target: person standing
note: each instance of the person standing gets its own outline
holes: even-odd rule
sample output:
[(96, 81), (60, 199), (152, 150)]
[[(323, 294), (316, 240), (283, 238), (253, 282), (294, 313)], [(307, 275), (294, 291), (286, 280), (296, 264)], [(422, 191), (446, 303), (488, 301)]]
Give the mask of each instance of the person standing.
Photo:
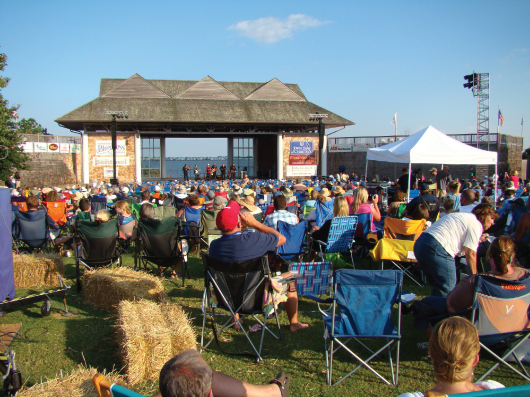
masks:
[(206, 167), (206, 178), (208, 181), (211, 177), (211, 167), (209, 163), (208, 163)]
[(224, 180), (226, 179), (226, 170), (227, 168), (225, 164), (223, 163), (221, 167), (220, 166), (221, 175), (221, 179)]
[(216, 163), (213, 163), (211, 170), (212, 172), (212, 176), (213, 180), (216, 180), (217, 168)]
[(196, 181), (199, 177), (199, 172), (198, 167), (196, 164), (194, 167), (194, 177)]
[(416, 184), (416, 178), (412, 175), (411, 177), (408, 172), (408, 168), (404, 167), (403, 169), (402, 167), (402, 175), (398, 180), (396, 184), (404, 193), (408, 193), (407, 192), (411, 186), (413, 189)]
[(236, 171), (236, 167), (234, 163), (230, 166), (230, 179), (235, 179)]
[(185, 181), (189, 181), (188, 171), (191, 169), (186, 165), (188, 164), (185, 164), (182, 170), (183, 170), (184, 180)]

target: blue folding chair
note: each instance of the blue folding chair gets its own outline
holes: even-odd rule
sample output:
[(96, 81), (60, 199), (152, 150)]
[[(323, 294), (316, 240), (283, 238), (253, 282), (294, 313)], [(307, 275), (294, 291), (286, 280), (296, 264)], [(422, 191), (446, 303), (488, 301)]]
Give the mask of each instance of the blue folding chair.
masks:
[(333, 218), (333, 210), (334, 200), (323, 202), (317, 199), (315, 208), (316, 212), (316, 224), (319, 228), (329, 219)]
[[(399, 362), (401, 331), (401, 295), (403, 280), (403, 272), (396, 270), (368, 270), (340, 269), (334, 272), (334, 297), (324, 300), (311, 298), (321, 303), (333, 302), (332, 313), (321, 311), (324, 323), (324, 331), (327, 381), (327, 385), (332, 385), (333, 366), (333, 359), (336, 351), (343, 349), (360, 363), (356, 367), (333, 384), (337, 385), (361, 368), (364, 367), (390, 386), (390, 383), (371, 366), (370, 362), (386, 349), (388, 354), (393, 385), (397, 387), (399, 372)], [(355, 340), (370, 352), (370, 356), (364, 360), (346, 345), (352, 340)], [(385, 340), (385, 344), (375, 352), (359, 340), (366, 338), (381, 338)], [(397, 303), (397, 327), (392, 321), (392, 309)], [(396, 345), (395, 371), (392, 357), (392, 346)]]
[(15, 213), (16, 216), (12, 226), (13, 239), (14, 239), (16, 248), (28, 250), (30, 253), (37, 249), (43, 249), (51, 243), (49, 232), (49, 226), (47, 217), (47, 213), (43, 208), (35, 211), (19, 211)]
[(303, 246), (305, 234), (307, 231), (307, 222), (305, 220), (294, 225), (281, 221), (277, 221), (277, 228), (280, 234), (286, 237), (286, 243), (278, 247), (276, 252), (278, 257), (285, 263), (289, 264), (291, 260), (298, 257), (304, 253), (304, 249)]
[(352, 246), (355, 240), (355, 234), (357, 229), (358, 217), (354, 215), (350, 216), (344, 217), (337, 217), (333, 218), (331, 224), (327, 242), (316, 240), (312, 240), (319, 244), (320, 251), (318, 255), (323, 256), (327, 253), (340, 253), (349, 252), (352, 261), (352, 265), (354, 268), (354, 263), (352, 251)]
[[(472, 314), (473, 321), (478, 330), (481, 348), (491, 354), (498, 362), (479, 378), (481, 382), (502, 364), (509, 368), (527, 381), (530, 381), (530, 376), (518, 357), (514, 352), (530, 338), (530, 322), (528, 318), (528, 311), (530, 307), (530, 277), (519, 281), (506, 280), (484, 275), (478, 275), (476, 279), (474, 300)], [(507, 348), (501, 357), (493, 351), (492, 347), (501, 343)], [(511, 356), (520, 367), (521, 371), (509, 364), (506, 359)]]

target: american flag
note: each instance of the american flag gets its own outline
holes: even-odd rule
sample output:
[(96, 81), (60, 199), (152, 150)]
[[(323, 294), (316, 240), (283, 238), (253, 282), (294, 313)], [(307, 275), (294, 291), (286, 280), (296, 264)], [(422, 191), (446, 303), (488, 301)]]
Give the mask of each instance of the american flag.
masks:
[(504, 122), (504, 118), (500, 110), (500, 108), (498, 114), (498, 119), (500, 123), (500, 126), (503, 126)]

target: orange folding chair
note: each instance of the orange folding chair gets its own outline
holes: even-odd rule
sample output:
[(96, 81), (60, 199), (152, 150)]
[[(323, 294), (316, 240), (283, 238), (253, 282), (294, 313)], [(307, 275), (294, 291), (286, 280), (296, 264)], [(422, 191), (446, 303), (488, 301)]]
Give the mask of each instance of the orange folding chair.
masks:
[(49, 215), (57, 225), (61, 226), (66, 224), (67, 220), (66, 214), (67, 204), (66, 202), (45, 202), (41, 203), (46, 207)]
[(12, 204), (17, 206), (19, 207), (19, 211), (27, 211), (27, 203), (25, 202), (12, 202)]

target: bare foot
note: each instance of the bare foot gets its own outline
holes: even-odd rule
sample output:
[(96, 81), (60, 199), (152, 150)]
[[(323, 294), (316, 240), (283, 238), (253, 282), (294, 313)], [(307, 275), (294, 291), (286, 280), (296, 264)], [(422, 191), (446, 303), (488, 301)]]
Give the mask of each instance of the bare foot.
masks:
[(303, 329), (309, 327), (309, 325), (307, 324), (299, 323), (295, 323), (290, 325), (290, 330), (291, 332), (295, 332), (301, 329)]

